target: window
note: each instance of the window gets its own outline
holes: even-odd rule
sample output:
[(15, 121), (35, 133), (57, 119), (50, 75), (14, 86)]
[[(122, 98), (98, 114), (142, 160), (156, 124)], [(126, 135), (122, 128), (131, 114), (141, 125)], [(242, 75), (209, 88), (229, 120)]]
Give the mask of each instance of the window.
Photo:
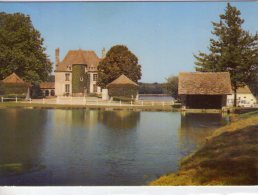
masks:
[(93, 86), (93, 92), (96, 93), (97, 91), (97, 85), (95, 83)]
[(67, 69), (67, 70), (71, 70), (72, 69), (70, 64), (69, 66), (68, 64)]
[(97, 81), (98, 75), (97, 74), (93, 74), (93, 81)]
[(70, 86), (71, 85), (67, 84), (65, 86), (65, 91), (66, 93), (70, 93)]
[(65, 76), (65, 81), (70, 81), (70, 73), (66, 73)]

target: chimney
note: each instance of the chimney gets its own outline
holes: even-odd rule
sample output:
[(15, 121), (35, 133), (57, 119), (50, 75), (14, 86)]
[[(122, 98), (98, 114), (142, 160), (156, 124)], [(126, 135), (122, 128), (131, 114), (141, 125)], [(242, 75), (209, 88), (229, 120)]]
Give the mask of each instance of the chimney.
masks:
[(102, 50), (102, 59), (106, 57), (106, 51), (104, 47)]
[(55, 51), (55, 63), (57, 67), (60, 62), (59, 54), (60, 54), (59, 48), (56, 48)]

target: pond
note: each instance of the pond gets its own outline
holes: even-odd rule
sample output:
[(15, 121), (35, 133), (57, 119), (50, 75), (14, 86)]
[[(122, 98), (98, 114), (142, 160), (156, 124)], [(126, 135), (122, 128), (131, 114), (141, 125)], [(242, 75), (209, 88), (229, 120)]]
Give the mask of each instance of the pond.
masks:
[(205, 137), (211, 134), (215, 129), (228, 123), (228, 117), (217, 114), (183, 114), (176, 112), (150, 112), (114, 111), (76, 109), (72, 110), (52, 109), (0, 109), (0, 181), (0, 185), (114, 185), (144, 185), (162, 175), (177, 170), (180, 159), (196, 149), (196, 147), (205, 141)]

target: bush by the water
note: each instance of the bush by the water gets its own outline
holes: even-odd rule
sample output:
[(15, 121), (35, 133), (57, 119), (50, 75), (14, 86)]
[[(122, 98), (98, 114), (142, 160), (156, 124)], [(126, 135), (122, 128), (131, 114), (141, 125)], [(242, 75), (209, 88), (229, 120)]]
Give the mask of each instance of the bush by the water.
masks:
[(128, 102), (132, 102), (130, 101), (134, 102), (134, 99), (126, 97), (121, 97), (123, 96), (117, 97), (116, 96), (112, 98), (114, 99), (112, 100), (117, 101)]

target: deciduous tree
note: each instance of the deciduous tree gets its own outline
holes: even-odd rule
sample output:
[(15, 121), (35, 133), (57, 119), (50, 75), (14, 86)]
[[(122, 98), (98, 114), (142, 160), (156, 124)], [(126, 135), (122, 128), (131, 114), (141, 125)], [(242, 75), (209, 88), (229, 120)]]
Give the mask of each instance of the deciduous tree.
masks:
[(99, 73), (98, 80), (98, 85), (102, 87), (103, 88), (105, 88), (107, 84), (108, 84), (117, 78), (122, 74), (123, 74), (133, 81), (137, 83), (140, 78), (141, 80), (141, 67), (138, 63), (138, 59), (126, 46), (122, 45), (116, 45), (111, 48), (107, 53), (106, 57), (99, 63), (98, 69)]
[(8, 14), (1, 11), (0, 16), (0, 79), (2, 79), (14, 72), (27, 82), (34, 83), (38, 83), (47, 79), (52, 70), (52, 65), (45, 52), (45, 48), (43, 45), (43, 39), (39, 31), (34, 28), (32, 23), (30, 17), (21, 13)]

